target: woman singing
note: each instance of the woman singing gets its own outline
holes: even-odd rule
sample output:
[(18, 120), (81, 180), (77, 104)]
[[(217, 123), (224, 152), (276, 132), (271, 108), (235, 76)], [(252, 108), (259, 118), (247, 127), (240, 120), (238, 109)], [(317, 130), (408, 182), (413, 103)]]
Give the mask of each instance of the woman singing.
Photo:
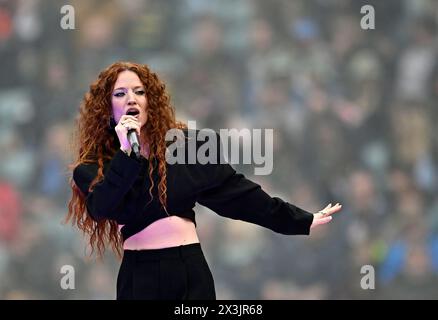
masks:
[[(327, 206), (317, 213), (310, 213), (278, 198), (269, 196), (261, 187), (235, 171), (229, 164), (221, 162), (205, 164), (169, 164), (166, 160), (166, 133), (171, 129), (181, 129), (187, 141), (188, 129), (176, 120), (165, 86), (156, 75), (145, 65), (128, 62), (117, 62), (102, 71), (85, 95), (77, 122), (77, 151), (71, 183), (72, 192), (67, 219), (89, 235), (90, 246), (102, 255), (108, 243), (123, 258), (117, 280), (117, 299), (216, 299), (214, 281), (197, 236), (194, 207), (196, 202), (211, 209), (221, 216), (253, 223), (286, 235), (308, 235), (313, 227), (331, 221), (331, 215), (341, 209), (341, 205)], [(133, 153), (128, 135), (129, 129), (137, 133), (140, 150), (139, 154)]]

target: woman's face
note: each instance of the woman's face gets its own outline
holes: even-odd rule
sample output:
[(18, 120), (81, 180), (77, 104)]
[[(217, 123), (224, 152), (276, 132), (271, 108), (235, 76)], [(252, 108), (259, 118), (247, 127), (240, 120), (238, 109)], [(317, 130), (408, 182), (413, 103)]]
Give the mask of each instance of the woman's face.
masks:
[(147, 122), (147, 115), (146, 111), (147, 105), (147, 99), (144, 86), (136, 73), (132, 71), (127, 70), (119, 73), (118, 77), (115, 83), (111, 98), (113, 115), (116, 122), (118, 123), (122, 115), (124, 115), (129, 111), (133, 111), (137, 113), (135, 116), (139, 122), (141, 128)]

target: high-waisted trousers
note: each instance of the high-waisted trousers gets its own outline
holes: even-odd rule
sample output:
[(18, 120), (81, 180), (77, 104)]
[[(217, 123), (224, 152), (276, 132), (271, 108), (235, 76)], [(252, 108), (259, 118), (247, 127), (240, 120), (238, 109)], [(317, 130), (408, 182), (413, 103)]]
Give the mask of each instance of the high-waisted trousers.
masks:
[(211, 272), (199, 243), (195, 243), (181, 246), (159, 249), (135, 250), (124, 250), (123, 259), (119, 271), (117, 279), (117, 299), (122, 300), (129, 299), (133, 300), (137, 299), (158, 300), (216, 300), (214, 281)]

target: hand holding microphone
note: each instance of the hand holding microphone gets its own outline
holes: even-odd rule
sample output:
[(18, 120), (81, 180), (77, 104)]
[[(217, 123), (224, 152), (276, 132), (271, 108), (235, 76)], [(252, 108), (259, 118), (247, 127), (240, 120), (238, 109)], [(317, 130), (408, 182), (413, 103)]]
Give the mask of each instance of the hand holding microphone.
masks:
[(139, 142), (140, 130), (140, 125), (136, 117), (129, 113), (128, 111), (127, 114), (122, 116), (119, 121), (115, 129), (120, 142), (121, 148), (124, 151), (132, 150), (136, 155), (138, 159), (140, 156), (140, 146)]

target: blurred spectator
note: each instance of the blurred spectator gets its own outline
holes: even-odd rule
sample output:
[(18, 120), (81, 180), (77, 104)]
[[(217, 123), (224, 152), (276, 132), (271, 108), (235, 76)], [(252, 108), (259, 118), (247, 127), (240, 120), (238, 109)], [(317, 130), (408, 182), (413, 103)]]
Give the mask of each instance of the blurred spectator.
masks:
[(1, 220), (0, 229), (0, 244), (5, 245), (12, 243), (17, 236), (19, 232), (22, 211), (21, 204), (21, 197), (15, 188), (9, 183), (0, 181), (0, 222)]
[[(238, 95), (239, 91), (239, 68), (235, 61), (235, 57), (229, 55), (224, 48), (222, 27), (217, 18), (211, 15), (202, 15), (195, 18), (191, 31), (191, 35), (193, 38), (191, 52), (188, 53), (186, 69), (178, 80), (180, 92), (177, 87), (177, 92), (180, 96), (180, 100), (181, 106), (187, 110), (189, 119), (198, 121), (202, 126), (217, 129), (221, 128), (217, 126), (220, 122), (225, 124), (232, 114), (236, 113), (240, 103)], [(196, 87), (196, 91), (191, 90)]]
[(396, 93), (398, 97), (402, 99), (421, 100), (428, 97), (429, 93), (425, 91), (429, 88), (428, 84), (431, 79), (433, 69), (437, 59), (436, 34), (436, 22), (431, 18), (427, 18), (415, 21), (410, 30), (411, 36), (407, 42), (407, 46), (402, 53), (399, 62), (398, 69), (398, 73), (396, 85)]
[(44, 151), (40, 160), (40, 167), (39, 174), (37, 179), (39, 187), (39, 190), (43, 196), (49, 198), (53, 201), (61, 206), (67, 202), (67, 198), (64, 196), (69, 193), (68, 178), (66, 172), (66, 168), (70, 160), (68, 156), (68, 152), (70, 147), (69, 139), (71, 130), (69, 125), (66, 123), (60, 123), (50, 127), (46, 133), (46, 136), (44, 146)]
[[(438, 129), (433, 125), (438, 119), (435, 105), (438, 98), (437, 28), (438, 1), (433, 0), (411, 1), (387, 0), (330, 1), (306, 0), (239, 1), (227, 0), (148, 0), (70, 1), (75, 10), (75, 31), (60, 28), (61, 4), (55, 0), (2, 0), (0, 4), (0, 151), (0, 299), (112, 299), (118, 261), (110, 253), (102, 264), (84, 258), (88, 249), (80, 234), (62, 223), (70, 193), (66, 166), (71, 162), (70, 132), (80, 102), (89, 84), (103, 67), (117, 60), (133, 60), (148, 64), (164, 78), (180, 120), (197, 120), (197, 128), (274, 128), (273, 171), (269, 176), (253, 176), (250, 166), (237, 166), (269, 192), (315, 212), (329, 198), (344, 203), (344, 211), (330, 226), (312, 234), (309, 238), (292, 239), (235, 221), (227, 222), (203, 207), (197, 208), (200, 236), (217, 282), (218, 299), (326, 299), (435, 298), (437, 291), (438, 253)], [(363, 290), (360, 286), (362, 265), (374, 265), (377, 277), (375, 290)], [(376, 30), (360, 29), (361, 6), (373, 5), (376, 15)], [(76, 278), (76, 290), (63, 290), (60, 286), (62, 265), (74, 266)]]

